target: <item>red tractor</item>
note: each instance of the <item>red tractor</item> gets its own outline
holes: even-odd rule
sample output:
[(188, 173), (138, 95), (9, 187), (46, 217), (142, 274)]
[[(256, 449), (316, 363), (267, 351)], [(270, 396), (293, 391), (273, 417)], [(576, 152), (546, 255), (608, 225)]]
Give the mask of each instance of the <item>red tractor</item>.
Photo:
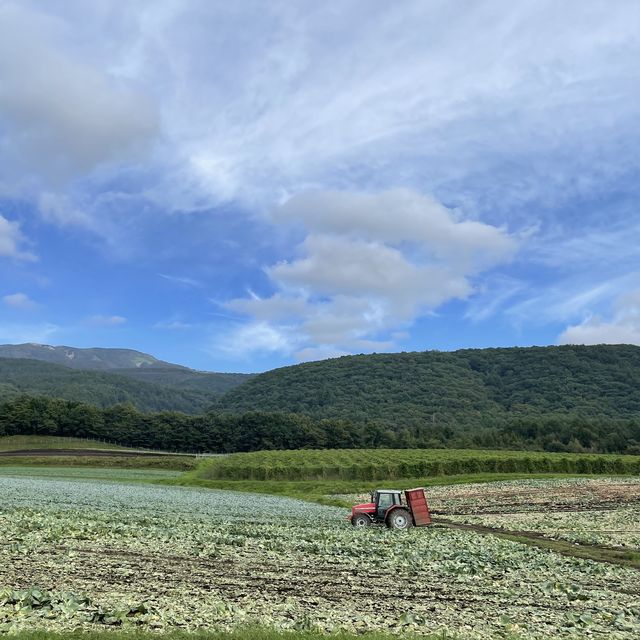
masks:
[(425, 526), (431, 524), (431, 517), (423, 487), (404, 491), (405, 500), (403, 500), (403, 492), (398, 490), (385, 490), (381, 489), (374, 491), (371, 495), (371, 502), (355, 505), (349, 518), (353, 526), (360, 527), (368, 526), (372, 524), (386, 524), (387, 528), (400, 529), (407, 529), (413, 526)]

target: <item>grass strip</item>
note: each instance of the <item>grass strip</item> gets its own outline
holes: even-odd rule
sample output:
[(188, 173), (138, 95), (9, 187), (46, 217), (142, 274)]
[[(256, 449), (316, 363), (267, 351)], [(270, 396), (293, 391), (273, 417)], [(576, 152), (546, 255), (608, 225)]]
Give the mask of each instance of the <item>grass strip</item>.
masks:
[(184, 472), (167, 469), (148, 469), (92, 467), (10, 466), (0, 466), (0, 477), (25, 478), (41, 478), (52, 479), (101, 481), (135, 483), (151, 483), (157, 480), (172, 479), (180, 476)]
[(0, 436), (0, 452), (29, 449), (75, 449), (79, 451), (86, 449), (115, 450), (132, 450), (132, 449), (112, 443), (94, 439), (56, 436), (11, 435), (13, 436)]
[(0, 470), (3, 466), (44, 467), (82, 467), (105, 468), (145, 469), (166, 469), (180, 471), (186, 471), (193, 470), (199, 462), (195, 457), (165, 455), (167, 456), (100, 456), (82, 455), (80, 451), (78, 455), (71, 455), (59, 456), (55, 455), (39, 456), (0, 456)]

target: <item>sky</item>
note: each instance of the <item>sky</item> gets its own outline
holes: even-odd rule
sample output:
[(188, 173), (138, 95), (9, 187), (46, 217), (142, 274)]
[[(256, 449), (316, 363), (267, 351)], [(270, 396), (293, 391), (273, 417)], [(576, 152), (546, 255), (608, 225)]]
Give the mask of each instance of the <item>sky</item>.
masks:
[(634, 0), (605, 1), (337, 0), (326, 1), (116, 0), (0, 0), (0, 342), (133, 348), (201, 370), (250, 372), (346, 354), (559, 344), (640, 343), (640, 4)]

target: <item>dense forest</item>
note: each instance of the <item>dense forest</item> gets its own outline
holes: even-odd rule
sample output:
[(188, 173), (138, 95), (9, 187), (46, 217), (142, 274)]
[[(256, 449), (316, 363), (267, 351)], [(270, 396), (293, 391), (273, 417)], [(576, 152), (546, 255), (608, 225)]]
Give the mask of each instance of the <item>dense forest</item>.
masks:
[(82, 403), (43, 397), (22, 396), (0, 404), (0, 435), (46, 435), (96, 438), (134, 447), (219, 453), (276, 449), (327, 448), (468, 448), (538, 450), (558, 452), (590, 452), (640, 454), (640, 420), (600, 418), (586, 419), (560, 415), (541, 418), (514, 418), (511, 422), (495, 427), (444, 426), (426, 422), (416, 427), (392, 429), (387, 425), (373, 421), (355, 423), (341, 419), (318, 419), (302, 415), (280, 412), (250, 412), (235, 414), (211, 412), (196, 416), (173, 412), (145, 413), (138, 411), (131, 405), (119, 405), (102, 409)]
[(185, 368), (153, 366), (155, 367), (115, 369), (111, 372), (136, 380), (181, 390), (199, 391), (210, 396), (222, 394), (252, 378), (254, 374), (200, 372)]
[(635, 419), (640, 417), (640, 347), (624, 345), (602, 345), (466, 350), (451, 352), (424, 352), (351, 356), (281, 368), (259, 375), (221, 397), (216, 405), (219, 411), (243, 412), (251, 409), (300, 413), (317, 418), (341, 418), (357, 422), (376, 421), (396, 430), (429, 427), (502, 427), (519, 421), (574, 418), (579, 421), (609, 419)]
[[(493, 349), (350, 356), (278, 369), (245, 380), (232, 373), (225, 384), (238, 385), (219, 397), (198, 388), (198, 373), (181, 367), (149, 367), (154, 384), (105, 371), (83, 371), (37, 361), (0, 358), (0, 433), (45, 433), (103, 438), (131, 446), (222, 452), (280, 448), (318, 447), (345, 448), (371, 447), (402, 448), (502, 448), (576, 452), (640, 453), (640, 347), (620, 345)], [(167, 380), (176, 375), (183, 376), (183, 389), (169, 386)]]

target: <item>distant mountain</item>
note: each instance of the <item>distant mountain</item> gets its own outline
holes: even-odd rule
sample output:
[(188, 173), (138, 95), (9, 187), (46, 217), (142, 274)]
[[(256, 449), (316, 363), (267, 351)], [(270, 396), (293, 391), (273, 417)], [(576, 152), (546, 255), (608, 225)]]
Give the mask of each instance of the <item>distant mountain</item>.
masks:
[(185, 369), (187, 368), (161, 361), (150, 355), (135, 350), (111, 348), (77, 348), (65, 346), (55, 346), (33, 343), (13, 345), (0, 345), (0, 357), (6, 358), (32, 359), (84, 370), (105, 370), (156, 367), (176, 369)]
[[(206, 372), (196, 371), (186, 367), (159, 360), (152, 355), (129, 349), (103, 348), (78, 348), (66, 346), (55, 346), (32, 343), (15, 345), (0, 345), (0, 358), (27, 359), (45, 362), (83, 371), (99, 371), (113, 373), (142, 382), (183, 390), (195, 391), (202, 395), (212, 396), (222, 394), (252, 377), (252, 374)], [(4, 382), (0, 377), (0, 386)]]
[(0, 358), (0, 402), (12, 399), (20, 395), (45, 396), (82, 402), (100, 407), (106, 407), (129, 402), (142, 411), (178, 411), (186, 413), (199, 413), (207, 409), (213, 401), (212, 394), (194, 390), (174, 388), (131, 379), (111, 372), (78, 370), (63, 366), (35, 360), (12, 358)]
[(471, 349), (452, 352), (424, 352), (349, 356), (276, 369), (259, 375), (221, 397), (217, 406), (218, 410), (238, 412), (252, 410), (296, 412), (318, 418), (343, 418), (357, 422), (374, 421), (395, 429), (420, 427), (496, 426), (520, 419), (559, 416), (573, 418), (640, 419), (640, 347), (628, 345), (600, 345), (489, 349)]

